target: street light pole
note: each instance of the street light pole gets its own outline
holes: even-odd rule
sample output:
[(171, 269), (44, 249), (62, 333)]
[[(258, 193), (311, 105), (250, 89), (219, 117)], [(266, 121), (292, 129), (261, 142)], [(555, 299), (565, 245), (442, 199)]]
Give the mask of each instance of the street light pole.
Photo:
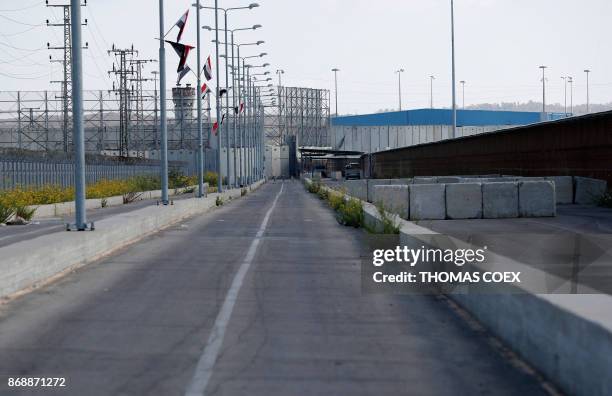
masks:
[(564, 76), (560, 78), (564, 81), (564, 118), (567, 118), (567, 77), (564, 77)]
[(81, 22), (81, 7), (80, 0), (71, 0), (71, 25), (72, 41), (71, 45), (72, 55), (72, 79), (73, 85), (72, 89), (73, 101), (73, 137), (75, 157), (75, 228), (79, 231), (84, 231), (88, 228), (87, 224), (85, 203), (86, 197), (85, 170), (84, 116), (83, 113), (83, 84)]
[(161, 140), (160, 144), (161, 150), (160, 156), (161, 162), (161, 184), (162, 192), (161, 201), (163, 205), (169, 205), (168, 182), (168, 174), (167, 119), (166, 86), (166, 67), (164, 33), (164, 7), (163, 0), (159, 0), (159, 21), (160, 35), (159, 39), (160, 43), (159, 54), (159, 63), (160, 67), (159, 71), (160, 81), (159, 89), (160, 93), (160, 130)]
[(280, 139), (281, 145), (283, 141), (283, 133), (282, 116), (281, 112), (282, 110), (281, 106), (282, 84), (282, 76), (285, 72), (284, 70), (280, 69), (275, 72), (278, 74), (279, 83), (278, 88), (278, 102), (279, 100), (278, 107), (279, 129)]
[(457, 118), (456, 97), (456, 84), (455, 61), (455, 45), (454, 22), (454, 0), (451, 0), (451, 34), (452, 56), (452, 112), (452, 138), (456, 137)]
[(402, 109), (402, 100), (401, 73), (403, 73), (405, 70), (402, 68), (396, 71), (396, 72), (398, 75), (398, 86), (399, 104), (399, 110), (401, 113)]
[(335, 112), (337, 118), (338, 116), (338, 92), (337, 73), (341, 70), (337, 68), (335, 68), (331, 70), (334, 72), (335, 82), (335, 103), (336, 110)]
[(197, 174), (198, 178), (198, 198), (202, 198), (207, 194), (204, 190), (204, 163), (203, 158), (204, 154), (203, 149), (203, 137), (202, 114), (202, 93), (199, 91), (202, 85), (201, 78), (201, 49), (200, 18), (201, 9), (200, 6), (200, 0), (197, 0), (196, 4), (197, 26), (197, 83), (196, 93), (197, 95), (197, 111), (198, 133), (198, 154), (197, 158), (198, 164)]
[(236, 83), (236, 76), (234, 52), (234, 31), (231, 32), (231, 53), (232, 61), (231, 65), (232, 71), (232, 114), (232, 126), (233, 144), (234, 150), (233, 154), (234, 176), (234, 187), (241, 187), (238, 181), (237, 162), (237, 141), (236, 130), (237, 126), (236, 123), (236, 119), (238, 115), (239, 109), (236, 112), (236, 91), (235, 87)]
[[(228, 38), (228, 25), (227, 10), (224, 10), (225, 48), (225, 75), (226, 89), (225, 114), (226, 120), (229, 116), (229, 92), (230, 88), (229, 83), (229, 71)], [(231, 179), (230, 164), (230, 150), (231, 150), (228, 124), (222, 123), (224, 124), (219, 126), (223, 126), (223, 131), (226, 136), (226, 146), (227, 174), (227, 182), (228, 190), (232, 185)]]
[(539, 67), (542, 71), (542, 79), (543, 99), (542, 116), (544, 119), (546, 112), (546, 84), (545, 71), (548, 67), (543, 65)]
[(573, 77), (569, 76), (568, 79), (568, 80), (570, 87), (570, 113), (573, 117)]
[(215, 33), (216, 41), (215, 39), (216, 51), (216, 83), (217, 87), (216, 98), (216, 111), (217, 133), (217, 160), (218, 174), (217, 187), (220, 194), (223, 190), (223, 176), (221, 158), (222, 141), (221, 140), (221, 108), (222, 104), (220, 98), (220, 82), (219, 51), (219, 37), (218, 4), (218, 0), (215, 0)]
[(435, 80), (435, 76), (431, 75), (430, 78), (430, 108), (432, 109), (434, 108), (433, 95), (433, 81)]
[(590, 113), (590, 104), (589, 79), (589, 75), (591, 71), (589, 69), (585, 69), (584, 71), (586, 74), (586, 79), (587, 103), (587, 108), (586, 110), (587, 114)]
[(465, 110), (465, 87), (466, 81), (461, 80), (460, 83), (462, 86), (462, 109)]

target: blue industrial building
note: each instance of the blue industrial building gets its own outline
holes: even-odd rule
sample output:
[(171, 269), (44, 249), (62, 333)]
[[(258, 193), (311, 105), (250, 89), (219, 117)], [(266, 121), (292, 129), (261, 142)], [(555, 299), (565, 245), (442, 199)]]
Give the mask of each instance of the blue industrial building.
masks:
[[(419, 126), (452, 125), (452, 111), (448, 109), (418, 109), (413, 110), (362, 115), (334, 117), (331, 121), (332, 126)], [(496, 111), (484, 110), (457, 110), (457, 127), (508, 126), (519, 126), (542, 122), (542, 113), (535, 112)], [(546, 122), (563, 118), (564, 114), (552, 113), (546, 113)]]

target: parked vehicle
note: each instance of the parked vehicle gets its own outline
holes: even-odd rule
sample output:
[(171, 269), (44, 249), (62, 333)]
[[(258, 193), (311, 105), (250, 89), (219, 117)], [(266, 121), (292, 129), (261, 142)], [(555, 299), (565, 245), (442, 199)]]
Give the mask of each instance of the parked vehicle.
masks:
[(348, 180), (357, 180), (361, 179), (361, 167), (359, 163), (351, 163), (345, 166), (345, 179)]

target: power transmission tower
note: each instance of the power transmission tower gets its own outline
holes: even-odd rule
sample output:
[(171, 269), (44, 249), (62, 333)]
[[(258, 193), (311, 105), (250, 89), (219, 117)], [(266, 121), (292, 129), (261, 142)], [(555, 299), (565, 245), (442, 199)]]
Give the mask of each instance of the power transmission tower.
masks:
[[(46, 21), (47, 27), (62, 27), (64, 36), (63, 46), (53, 46), (49, 43), (47, 43), (48, 50), (63, 50), (63, 57), (60, 59), (53, 59), (51, 55), (49, 57), (51, 63), (60, 63), (63, 67), (63, 80), (52, 80), (51, 83), (57, 83), (61, 85), (61, 96), (55, 98), (62, 100), (63, 141), (62, 148), (64, 152), (68, 152), (69, 148), (70, 113), (72, 93), (72, 87), (71, 74), (72, 68), (71, 39), (70, 16), (71, 13), (69, 4), (51, 4), (46, 0), (46, 6), (53, 8), (61, 8), (63, 12), (63, 20), (60, 22), (54, 22)], [(87, 0), (85, 0), (81, 6), (87, 6)], [(82, 25), (87, 26), (87, 18)], [(89, 47), (87, 42), (84, 49)]]
[(152, 80), (148, 78), (143, 78), (143, 74), (144, 66), (148, 63), (158, 62), (157, 60), (151, 59), (134, 59), (130, 61), (130, 66), (135, 66), (135, 78), (130, 79), (131, 83), (135, 83), (135, 90), (133, 86), (132, 89), (135, 93), (135, 101), (136, 129), (139, 135), (140, 141), (140, 155), (144, 156), (146, 149), (146, 144), (147, 140), (145, 134), (144, 123), (145, 125), (144, 106), (143, 83)]
[(132, 63), (133, 57), (138, 55), (138, 51), (134, 50), (133, 46), (129, 49), (116, 49), (113, 43), (112, 49), (108, 51), (109, 55), (114, 54), (116, 62), (113, 65), (113, 70), (109, 71), (109, 75), (114, 74), (118, 84), (118, 88), (113, 81), (113, 87), (112, 91), (119, 95), (120, 130), (119, 131), (119, 152), (121, 156), (129, 157), (130, 143), (129, 129), (131, 114), (131, 104), (133, 92), (133, 88), (129, 82), (134, 79), (136, 72)]

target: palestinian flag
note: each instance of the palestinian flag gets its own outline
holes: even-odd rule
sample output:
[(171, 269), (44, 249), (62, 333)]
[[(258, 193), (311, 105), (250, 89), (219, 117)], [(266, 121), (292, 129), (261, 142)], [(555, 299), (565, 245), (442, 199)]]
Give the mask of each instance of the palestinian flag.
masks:
[(210, 55), (207, 59), (203, 70), (206, 80), (209, 81), (212, 79), (212, 64)]
[(185, 75), (187, 75), (191, 70), (189, 66), (185, 66), (178, 74), (177, 85), (178, 86)]
[(182, 36), (187, 23), (187, 21), (189, 13), (189, 8), (176, 23), (175, 26), (179, 27), (179, 31), (178, 36), (176, 42), (180, 42)]
[(218, 122), (215, 122), (213, 125), (212, 131), (215, 136), (216, 136), (219, 128), (219, 126)]
[(180, 73), (185, 67), (188, 55), (191, 50), (195, 48), (195, 47), (178, 43), (179, 42), (174, 42), (166, 40), (166, 42), (170, 44), (173, 48), (179, 57), (180, 58), (179, 65), (177, 69), (177, 73)]
[(239, 104), (241, 105), (240, 106), (239, 113), (243, 113), (244, 111), (244, 102), (243, 102)]

